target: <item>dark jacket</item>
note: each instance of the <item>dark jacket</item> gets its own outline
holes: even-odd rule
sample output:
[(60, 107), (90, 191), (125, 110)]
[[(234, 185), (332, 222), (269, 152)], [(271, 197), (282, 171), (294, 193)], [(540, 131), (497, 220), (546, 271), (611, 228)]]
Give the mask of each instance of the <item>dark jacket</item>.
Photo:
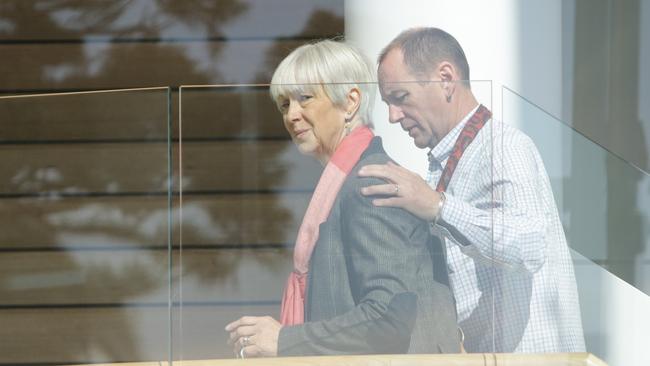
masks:
[(438, 240), (430, 234), (428, 224), (402, 209), (373, 206), (371, 197), (361, 196), (360, 189), (365, 186), (386, 183), (380, 179), (358, 177), (357, 172), (362, 166), (370, 164), (384, 164), (390, 160), (383, 148), (379, 137), (375, 137), (345, 181), (338, 195), (327, 220), (319, 226), (319, 236), (311, 258), (307, 288), (304, 325), (282, 327), (279, 337), (278, 352), (280, 356), (301, 355), (423, 353), (459, 353), (459, 345), (455, 307), (448, 280), (444, 250)]

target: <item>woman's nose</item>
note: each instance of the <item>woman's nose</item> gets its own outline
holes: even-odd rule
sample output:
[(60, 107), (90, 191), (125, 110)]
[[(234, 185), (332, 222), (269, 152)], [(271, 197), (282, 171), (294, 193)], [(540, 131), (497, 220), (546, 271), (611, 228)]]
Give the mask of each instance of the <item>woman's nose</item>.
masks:
[(301, 109), (299, 103), (298, 103), (294, 101), (290, 101), (289, 104), (287, 111), (287, 117), (289, 121), (293, 122), (297, 121), (301, 119)]

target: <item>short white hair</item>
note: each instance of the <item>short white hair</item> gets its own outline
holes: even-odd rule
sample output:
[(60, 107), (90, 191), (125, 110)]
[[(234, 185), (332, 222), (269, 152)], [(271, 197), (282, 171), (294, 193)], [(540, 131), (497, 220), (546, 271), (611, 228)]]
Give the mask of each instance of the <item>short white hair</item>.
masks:
[(355, 87), (360, 91), (360, 105), (357, 112), (361, 122), (366, 125), (372, 126), (371, 114), (376, 92), (376, 75), (374, 65), (357, 49), (347, 44), (330, 40), (323, 40), (318, 42), (301, 46), (290, 53), (279, 65), (273, 75), (270, 89), (271, 97), (279, 106), (280, 98), (291, 97), (295, 98), (304, 93), (315, 94), (319, 92), (321, 88), (336, 107), (345, 108), (348, 92)]

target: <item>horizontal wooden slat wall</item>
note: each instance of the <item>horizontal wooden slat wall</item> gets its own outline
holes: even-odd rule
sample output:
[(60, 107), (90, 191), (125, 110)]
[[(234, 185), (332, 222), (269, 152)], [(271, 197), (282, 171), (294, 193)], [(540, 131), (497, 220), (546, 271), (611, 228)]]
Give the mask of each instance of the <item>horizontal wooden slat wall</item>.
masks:
[[(167, 297), (167, 249), (153, 250), (132, 250), (115, 250), (109, 253), (102, 251), (67, 251), (43, 252), (37, 258), (30, 252), (7, 253), (0, 257), (0, 277), (8, 279), (0, 292), (3, 308), (14, 308), (26, 305), (60, 306), (117, 304), (123, 306), (141, 306), (149, 304), (166, 305)], [(214, 247), (184, 250), (182, 254), (185, 273), (183, 281), (183, 303), (225, 304), (239, 302), (279, 302), (281, 292), (276, 287), (278, 281), (284, 281), (291, 258), (291, 253), (283, 249), (257, 248), (243, 249)], [(245, 276), (253, 277), (255, 281), (246, 281)]]
[[(8, 42), (26, 41), (30, 43), (43, 40), (68, 41), (114, 39), (145, 42), (152, 39), (187, 40), (222, 38), (226, 39), (303, 38), (316, 39), (342, 32), (343, 1), (329, 0), (222, 0), (197, 2), (193, 1), (186, 2), (143, 0), (114, 1), (96, 0), (3, 0), (0, 4), (0, 10), (11, 25), (20, 28), (12, 31), (5, 28), (0, 33), (0, 40)], [(148, 16), (148, 22), (137, 22)], [(67, 11), (72, 14), (55, 14)], [(194, 23), (194, 27), (182, 27)], [(130, 20), (119, 19), (120, 15)]]
[[(147, 193), (165, 193), (167, 188), (167, 144), (162, 142), (148, 143), (139, 142), (112, 143), (0, 145), (0, 155), (3, 163), (0, 167), (0, 176), (12, 178), (0, 182), (0, 191), (4, 196), (35, 195), (44, 192), (67, 194), (100, 193), (106, 194)], [(299, 156), (296, 148), (287, 140), (246, 140), (240, 141), (185, 142), (183, 146), (183, 159), (184, 187), (186, 191), (222, 191), (226, 192), (258, 190), (262, 191), (295, 190), (311, 190), (315, 184), (314, 176), (320, 169), (317, 163)], [(214, 175), (219, 172), (230, 172), (217, 180)], [(180, 165), (174, 164), (174, 173), (178, 172)], [(174, 151), (178, 151), (178, 144), (173, 144)], [(301, 174), (291, 174), (294, 169)]]
[[(45, 46), (37, 44), (0, 44), (0, 54), (13, 54), (17, 56), (0, 60), (0, 76), (3, 80), (2, 89), (8, 91), (27, 91), (59, 89), (73, 89), (79, 85), (83, 85), (83, 89), (97, 89), (158, 86), (165, 85), (219, 83), (223, 81), (233, 83), (268, 82), (270, 74), (265, 70), (260, 70), (259, 63), (250, 61), (235, 65), (227, 63), (213, 65), (214, 70), (192, 70), (192, 60), (184, 59), (182, 55), (189, 54), (194, 49), (197, 42), (167, 43), (163, 41), (159, 43), (119, 43), (49, 44)], [(223, 40), (199, 42), (207, 44), (205, 52), (212, 52), (213, 48), (227, 52), (227, 60), (250, 60), (266, 50), (276, 47), (286, 53), (306, 41), (278, 40)], [(86, 53), (93, 54), (105, 64), (101, 74), (96, 75), (94, 70), (85, 67), (86, 59), (80, 56)], [(55, 66), (79, 57), (80, 65)], [(71, 73), (72, 77), (60, 79), (59, 74)], [(83, 46), (83, 54), (78, 53)], [(280, 61), (275, 57), (272, 62)]]
[[(23, 250), (65, 250), (79, 248), (83, 249), (112, 247), (116, 249), (167, 247), (167, 232), (159, 229), (167, 227), (167, 200), (158, 196), (134, 196), (125, 197), (83, 197), (2, 199), (0, 206), (0, 220), (5, 224), (0, 236), (0, 253)], [(244, 193), (232, 194), (210, 193), (198, 195), (187, 195), (184, 199), (182, 208), (183, 222), (183, 245), (207, 247), (216, 245), (227, 246), (242, 245), (246, 246), (291, 245), (301, 218), (309, 199), (310, 193)], [(180, 206), (176, 203), (173, 208), (173, 228), (177, 233), (180, 228)]]
[[(0, 328), (0, 336), (3, 340), (3, 357), (13, 360), (11, 364), (69, 364), (108, 359), (118, 362), (135, 360), (154, 360), (161, 355), (167, 354), (168, 345), (168, 312), (166, 304), (159, 306), (148, 306), (57, 308), (51, 308), (46, 311), (34, 309), (13, 309), (3, 310), (7, 319)], [(227, 334), (222, 328), (235, 317), (246, 315), (273, 315), (277, 317), (278, 304), (261, 304), (259, 305), (226, 305), (220, 306), (206, 305), (186, 306), (183, 310), (183, 338), (178, 337), (174, 339), (174, 346), (182, 349), (187, 359), (200, 359), (233, 358), (233, 351), (227, 344)], [(34, 344), (40, 345), (38, 349), (33, 348)]]
[[(147, 0), (84, 1), (7, 0), (0, 2), (0, 165), (0, 348), (0, 365), (36, 365), (155, 360), (168, 359), (171, 334), (173, 358), (219, 358), (232, 356), (223, 326), (241, 315), (278, 315), (281, 291), (291, 266), (291, 250), (300, 221), (322, 168), (316, 162), (299, 154), (289, 139), (266, 87), (183, 88), (180, 96), (180, 85), (268, 83), (276, 64), (295, 47), (314, 39), (329, 38), (343, 34), (343, 0), (219, 0), (208, 2)], [(168, 184), (172, 185), (171, 225), (168, 221)], [(171, 175), (168, 169), (168, 132), (171, 132)], [(105, 91), (160, 86), (167, 89)], [(168, 251), (168, 228), (172, 230), (172, 252)], [(175, 327), (170, 335), (170, 315)], [(182, 106), (183, 122), (177, 117)]]

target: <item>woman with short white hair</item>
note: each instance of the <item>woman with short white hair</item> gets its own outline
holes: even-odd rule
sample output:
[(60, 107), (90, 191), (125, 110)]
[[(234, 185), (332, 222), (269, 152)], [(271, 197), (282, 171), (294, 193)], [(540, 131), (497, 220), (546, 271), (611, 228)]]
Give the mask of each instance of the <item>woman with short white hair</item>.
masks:
[[(373, 206), (371, 197), (363, 197), (359, 191), (365, 186), (387, 183), (377, 179), (361, 178), (356, 173), (362, 166), (390, 162), (379, 137), (374, 137), (370, 115), (376, 89), (374, 68), (360, 52), (347, 44), (327, 40), (298, 47), (280, 63), (272, 79), (271, 94), (283, 117), (284, 126), (301, 153), (315, 158), (325, 166), (299, 229), (294, 252), (294, 269), (289, 276), (283, 297), (280, 322), (270, 317), (245, 316), (225, 326), (236, 354), (243, 357), (337, 354), (412, 353), (459, 352), (455, 308), (447, 277), (444, 250), (439, 241), (433, 241), (427, 223), (400, 209)], [(399, 187), (394, 185), (394, 194), (399, 195)]]

